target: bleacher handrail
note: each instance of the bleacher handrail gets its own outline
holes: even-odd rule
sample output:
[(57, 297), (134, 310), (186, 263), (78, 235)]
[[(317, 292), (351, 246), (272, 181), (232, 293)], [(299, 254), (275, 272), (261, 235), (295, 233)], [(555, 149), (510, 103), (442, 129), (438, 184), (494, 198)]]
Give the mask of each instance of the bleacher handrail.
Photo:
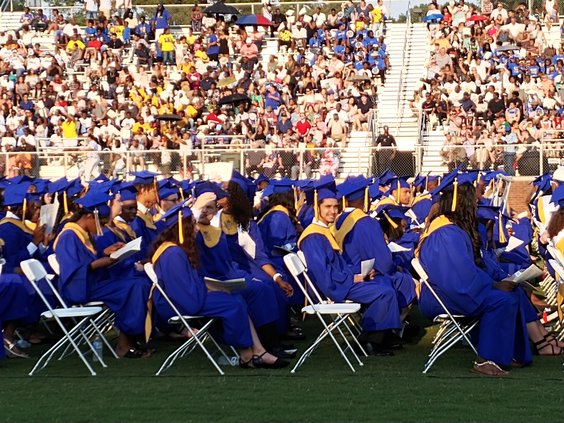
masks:
[(402, 95), (404, 88), (404, 73), (408, 63), (409, 63), (410, 57), (407, 50), (410, 45), (411, 37), (411, 15), (410, 10), (411, 6), (411, 0), (407, 3), (406, 16), (406, 33), (404, 41), (403, 50), (404, 54), (399, 77), (399, 87), (397, 95), (397, 116), (396, 129), (395, 133), (398, 134), (399, 133), (399, 129), (403, 115)]

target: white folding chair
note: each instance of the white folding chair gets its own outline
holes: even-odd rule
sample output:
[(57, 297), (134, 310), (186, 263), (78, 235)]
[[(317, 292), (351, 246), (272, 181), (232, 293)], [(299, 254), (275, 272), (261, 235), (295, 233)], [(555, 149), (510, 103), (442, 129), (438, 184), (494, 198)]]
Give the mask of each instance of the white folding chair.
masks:
[[(363, 363), (352, 347), (349, 341), (341, 329), (343, 325), (348, 331), (352, 339), (363, 353), (366, 355), (362, 347), (346, 322), (349, 317), (360, 310), (361, 305), (357, 303), (332, 303), (322, 300), (318, 292), (307, 273), (304, 263), (296, 254), (292, 253), (284, 256), (285, 265), (304, 294), (309, 304), (301, 310), (308, 314), (317, 316), (323, 326), (323, 330), (309, 348), (305, 350), (291, 371), (293, 374), (299, 368), (327, 336), (329, 336), (345, 361), (352, 371), (357, 372), (346, 354), (346, 350), (350, 351), (361, 367)], [(334, 331), (338, 332), (346, 344), (346, 348), (343, 349), (335, 336)], [(309, 293), (310, 288), (319, 301), (314, 300)], [(304, 278), (306, 284), (303, 283), (300, 277)]]
[[(46, 306), (48, 310), (42, 313), (42, 319), (54, 319), (63, 333), (63, 337), (52, 346), (48, 351), (43, 354), (29, 374), (31, 376), (46, 367), (56, 352), (70, 344), (73, 349), (78, 355), (85, 365), (93, 377), (96, 373), (82, 351), (80, 349), (77, 341), (80, 340), (84, 341), (103, 367), (108, 367), (96, 351), (85, 333), (86, 326), (91, 323), (91, 319), (102, 311), (102, 307), (66, 307), (65, 303), (57, 291), (53, 286), (42, 264), (34, 258), (20, 262), (20, 267), (32, 286)], [(49, 288), (53, 293), (62, 307), (53, 308), (40, 289), (37, 283), (41, 280), (45, 280)], [(69, 331), (61, 319), (73, 319), (74, 325)]]
[[(215, 322), (215, 318), (209, 318), (201, 316), (190, 316), (182, 314), (168, 296), (160, 284), (152, 263), (146, 263), (143, 268), (153, 284), (153, 289), (157, 289), (162, 296), (172, 309), (176, 315), (169, 319), (169, 324), (181, 324), (188, 332), (190, 336), (184, 343), (170, 354), (165, 360), (159, 369), (156, 374), (158, 376), (171, 367), (178, 358), (188, 354), (197, 347), (201, 349), (209, 360), (220, 374), (224, 376), (224, 372), (203, 343), (208, 339), (211, 341), (223, 357), (229, 362), (232, 362), (213, 337), (209, 332), (211, 325)], [(199, 329), (193, 329), (189, 322), (194, 320), (207, 320), (205, 324)]]
[[(105, 334), (113, 327), (115, 319), (115, 315), (102, 301), (93, 301), (85, 304), (82, 306), (89, 307), (102, 307), (103, 311), (90, 322), (91, 324), (85, 331), (89, 339), (95, 334), (93, 333)], [(60, 277), (60, 266), (55, 254), (51, 254), (47, 258), (49, 264), (55, 273)], [(106, 336), (102, 336), (102, 340), (115, 359), (119, 359), (117, 353), (110, 343)], [(68, 345), (62, 355), (63, 358), (71, 349)], [(62, 304), (64, 303), (61, 298)]]
[(436, 300), (441, 306), (445, 313), (435, 317), (434, 322), (440, 323), (439, 329), (432, 342), (433, 344), (428, 360), (424, 366), (423, 373), (427, 373), (437, 359), (462, 339), (466, 341), (475, 354), (478, 355), (477, 350), (467, 335), (478, 324), (479, 319), (475, 318), (471, 318), (461, 315), (453, 315), (448, 309), (432, 287), (428, 280), (428, 276), (417, 258), (414, 258), (411, 263), (413, 267), (418, 274), (421, 282), (431, 293)]

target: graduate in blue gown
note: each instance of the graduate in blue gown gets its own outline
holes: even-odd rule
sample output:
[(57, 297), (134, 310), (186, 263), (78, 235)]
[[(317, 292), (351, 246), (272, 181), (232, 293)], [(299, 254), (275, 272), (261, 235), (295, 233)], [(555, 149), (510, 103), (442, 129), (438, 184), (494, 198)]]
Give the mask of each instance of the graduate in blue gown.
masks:
[(354, 275), (341, 253), (340, 248), (329, 227), (337, 218), (339, 206), (335, 184), (332, 176), (322, 178), (315, 183), (316, 209), (317, 218), (301, 235), (297, 245), (305, 257), (309, 274), (321, 293), (329, 299), (339, 302), (348, 300), (360, 303), (365, 306), (361, 322), (363, 333), (360, 340), (370, 346), (369, 350), (377, 354), (392, 355), (382, 348), (384, 332), (401, 328), (400, 313), (396, 292), (392, 286), (391, 281), (387, 284), (382, 281), (373, 281), (374, 271), (366, 278), (361, 275)]
[(15, 342), (14, 333), (17, 326), (17, 322), (27, 317), (28, 313), (28, 298), (29, 296), (24, 284), (29, 283), (17, 275), (4, 273), (0, 275), (0, 340), (3, 346), (0, 349), (0, 359), (7, 355), (13, 357), (28, 358), (28, 355), (23, 352), (16, 346)]
[(380, 224), (387, 238), (388, 242), (393, 242), (406, 250), (392, 253), (394, 263), (399, 267), (408, 271), (411, 267), (411, 260), (413, 259), (416, 246), (419, 241), (420, 233), (415, 230), (410, 230), (409, 223), (409, 219), (405, 214), (407, 208), (398, 206), (386, 205), (378, 215)]
[[(170, 299), (182, 314), (217, 318), (221, 324), (220, 340), (239, 349), (241, 367), (258, 367), (279, 368), (286, 367), (289, 363), (268, 353), (260, 342), (249, 317), (246, 303), (241, 295), (217, 291), (208, 291), (202, 277), (197, 270), (199, 263), (195, 238), (196, 226), (190, 210), (181, 203), (163, 215), (166, 228), (155, 241), (151, 251), (151, 260), (160, 283)], [(152, 299), (159, 322), (167, 322), (169, 318), (175, 315), (173, 310), (158, 290), (154, 290)]]
[[(508, 373), (504, 368), (526, 365), (533, 361), (529, 344), (529, 334), (534, 342), (549, 343), (541, 331), (539, 322), (527, 322), (530, 318), (530, 308), (524, 307), (522, 292), (508, 279), (496, 280), (488, 273), (488, 269), (482, 259), (480, 238), (477, 228), (476, 198), (473, 178), (455, 171), (443, 179), (439, 188), (442, 193), (439, 203), (439, 212), (430, 219), (431, 223), (423, 235), (417, 251), (418, 258), (429, 277), (429, 282), (451, 313), (476, 317), (480, 319), (477, 338), (478, 357), (472, 370), (477, 373), (492, 376), (502, 376)], [(422, 313), (431, 319), (444, 312), (431, 293), (423, 285), (419, 302)]]
[(281, 273), (284, 280), (289, 280), (294, 289), (294, 294), (290, 299), (290, 305), (299, 305), (304, 303), (304, 297), (299, 289), (294, 283), (283, 261), (283, 256), (289, 252), (294, 252), (297, 248), (298, 230), (303, 230), (298, 223), (295, 215), (294, 200), (294, 190), (293, 185), (295, 181), (284, 179), (282, 180), (273, 180), (271, 184), (267, 189), (268, 193), (268, 202), (264, 210), (257, 218), (257, 224), (259, 228), (266, 252), (277, 272)]
[(142, 171), (140, 172), (131, 172), (136, 178), (132, 181), (137, 191), (137, 215), (131, 224), (131, 228), (133, 229), (137, 236), (142, 236), (142, 241), (141, 256), (147, 257), (151, 244), (157, 236), (159, 231), (157, 226), (154, 221), (152, 210), (158, 202), (158, 193), (155, 179), (158, 174), (150, 171)]
[(217, 204), (223, 208), (219, 217), (221, 228), (227, 239), (232, 259), (238, 266), (242, 270), (249, 273), (255, 278), (272, 285), (276, 294), (279, 310), (278, 331), (281, 335), (289, 329), (289, 302), (288, 297), (292, 296), (294, 292), (292, 285), (285, 280), (281, 273), (277, 272), (266, 252), (259, 228), (253, 218), (252, 207), (250, 201), (252, 197), (247, 179), (237, 174), (227, 185), (229, 196), (219, 200)]
[(143, 356), (145, 352), (134, 346), (136, 337), (142, 337), (145, 331), (146, 306), (150, 285), (147, 279), (125, 277), (123, 274), (113, 275), (110, 267), (116, 262), (108, 256), (114, 251), (121, 247), (123, 243), (113, 244), (104, 250), (104, 256), (99, 258), (92, 239), (94, 235), (101, 233), (100, 219), (110, 216), (110, 209), (107, 203), (110, 199), (109, 195), (99, 192), (89, 191), (84, 197), (76, 201), (81, 207), (64, 227), (55, 242), (54, 248), (60, 267), (59, 291), (68, 304), (82, 304), (92, 301), (103, 301), (116, 315), (115, 325), (121, 331), (116, 350), (119, 357), (138, 358)]
[(393, 261), (392, 255), (385, 240), (383, 232), (378, 221), (366, 215), (365, 211), (369, 205), (369, 180), (362, 176), (348, 178), (338, 187), (338, 191), (343, 197), (346, 206), (332, 227), (333, 232), (339, 246), (343, 252), (343, 256), (354, 274), (359, 274), (361, 270), (361, 262), (366, 260), (375, 259), (373, 268), (376, 272), (375, 281), (385, 277), (390, 278), (397, 293), (400, 309), (405, 309), (415, 298), (415, 283), (408, 272), (400, 271)]

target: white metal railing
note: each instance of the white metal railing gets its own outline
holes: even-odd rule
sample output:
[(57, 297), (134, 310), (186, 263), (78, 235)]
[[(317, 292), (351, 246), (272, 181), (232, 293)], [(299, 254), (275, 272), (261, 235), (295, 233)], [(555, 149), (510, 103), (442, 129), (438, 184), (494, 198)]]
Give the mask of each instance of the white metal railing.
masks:
[(411, 16), (410, 9), (411, 1), (409, 1), (407, 6), (406, 13), (406, 33), (404, 41), (403, 52), (403, 61), (401, 67), (399, 78), (399, 89), (397, 95), (397, 116), (396, 129), (395, 133), (398, 134), (402, 119), (403, 115), (403, 109), (402, 98), (405, 84), (404, 77), (405, 72), (410, 59), (410, 54), (408, 54), (408, 49), (410, 49), (411, 39)]

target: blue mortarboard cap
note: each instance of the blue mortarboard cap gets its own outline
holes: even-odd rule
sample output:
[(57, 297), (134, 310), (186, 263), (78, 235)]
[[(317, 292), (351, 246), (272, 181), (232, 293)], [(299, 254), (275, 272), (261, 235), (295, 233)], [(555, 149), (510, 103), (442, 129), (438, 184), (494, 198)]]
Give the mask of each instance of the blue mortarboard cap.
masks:
[(191, 181), (187, 180), (182, 180), (184, 181), (180, 181), (179, 185), (180, 187), (184, 193), (188, 193), (191, 192), (192, 188), (193, 188), (195, 183)]
[(5, 189), (4, 194), (4, 206), (18, 206), (23, 205), (25, 199), (30, 200), (37, 196), (28, 194), (28, 190), (30, 185), (29, 181), (25, 183), (15, 184), (8, 185)]
[(194, 190), (194, 196), (197, 197), (205, 193), (210, 192), (215, 194), (217, 199), (228, 197), (230, 194), (223, 190), (218, 184), (211, 181), (203, 181), (195, 184)]
[(164, 221), (167, 228), (170, 228), (178, 222), (179, 213), (181, 213), (182, 219), (193, 215), (189, 207), (185, 207), (187, 201), (183, 201), (170, 209), (163, 215), (159, 221)]
[(426, 177), (421, 175), (417, 175), (414, 179), (413, 184), (414, 187), (418, 188), (425, 185), (425, 181)]
[(97, 176), (97, 177), (90, 181), (89, 184), (94, 183), (98, 183), (105, 182), (109, 181), (109, 179), (105, 174), (101, 173)]
[(533, 185), (537, 188), (537, 191), (547, 192), (551, 185), (550, 184), (552, 177), (550, 173), (546, 173), (540, 176), (539, 176), (533, 181)]
[(240, 186), (243, 191), (251, 201), (254, 197), (256, 190), (256, 186), (254, 182), (239, 173), (235, 170), (233, 170), (231, 181), (235, 182), (236, 184)]
[(143, 171), (131, 172), (130, 171), (131, 175), (135, 176), (133, 183), (137, 185), (146, 185), (154, 183), (156, 177), (160, 175), (161, 174), (145, 170)]
[(113, 190), (115, 186), (119, 184), (119, 181), (116, 179), (109, 180), (97, 182), (91, 181), (89, 184), (89, 192), (93, 191), (94, 192), (101, 192), (108, 193)]
[(387, 204), (380, 209), (377, 215), (378, 220), (387, 221), (394, 229), (399, 225), (392, 219), (401, 219), (411, 222), (405, 214), (409, 209), (408, 207), (399, 206), (391, 204)]
[(370, 180), (361, 175), (357, 176), (350, 176), (345, 179), (345, 181), (338, 186), (337, 189), (340, 195), (345, 197), (348, 200), (357, 200), (364, 199), (366, 194), (366, 188), (370, 185)]
[(272, 192), (275, 193), (283, 193), (292, 192), (293, 188), (296, 182), (292, 180), (287, 178), (283, 178), (279, 180), (271, 180), (270, 183), (269, 187), (272, 187)]
[(6, 179), (10, 184), (20, 184), (26, 182), (30, 182), (30, 183), (34, 181), (34, 179), (26, 175), (21, 175), (19, 176), (18, 176)]
[(49, 180), (45, 179), (37, 178), (31, 182), (31, 185), (35, 186), (36, 190), (35, 190), (37, 194), (44, 194), (48, 192), (48, 190)]
[(110, 208), (108, 205), (108, 201), (110, 201), (112, 197), (105, 192), (97, 191), (88, 191), (85, 196), (79, 199), (75, 200), (75, 203), (81, 205), (83, 209), (93, 213), (97, 210), (100, 217), (106, 217), (110, 215)]
[(48, 187), (48, 192), (51, 194), (64, 191), (66, 188), (69, 182), (66, 177), (63, 177), (59, 179), (50, 183)]
[(313, 181), (310, 179), (304, 179), (302, 180), (298, 180), (294, 181), (296, 186), (302, 190), (303, 191), (308, 188), (311, 188), (313, 185)]
[(397, 177), (397, 175), (389, 169), (387, 169), (378, 177), (380, 186), (385, 186), (389, 184), (390, 184), (391, 180)]
[(136, 201), (137, 194), (137, 190), (133, 184), (129, 182), (123, 182), (119, 187), (120, 201), (124, 202), (125, 201)]
[(391, 179), (387, 185), (389, 184), (390, 186), (390, 192), (398, 189), (399, 188), (410, 188), (410, 184), (407, 181), (407, 177), (396, 177)]
[(487, 171), (483, 176), (484, 181), (488, 183), (492, 180), (496, 178), (498, 175), (502, 175), (506, 176), (508, 175), (506, 172), (502, 171)]
[(83, 191), (84, 187), (81, 182), (80, 178), (76, 178), (76, 179), (69, 181), (65, 189), (66, 192), (69, 197), (73, 197), (73, 196), (77, 195)]
[(5, 189), (11, 183), (4, 177), (0, 177), (0, 189)]
[(376, 182), (369, 186), (369, 193), (371, 201), (374, 201), (379, 198), (382, 197), (383, 193), (380, 189), (381, 188), (377, 180)]
[(180, 193), (179, 188), (178, 186), (166, 185), (158, 190), (158, 194), (160, 199), (165, 199), (173, 195), (177, 195), (180, 199)]
[(315, 191), (317, 194), (317, 200), (318, 202), (325, 199), (331, 198), (338, 199), (339, 197), (336, 186), (334, 178), (332, 175), (325, 175), (318, 180), (314, 182), (313, 189), (314, 187), (314, 199), (315, 197)]

